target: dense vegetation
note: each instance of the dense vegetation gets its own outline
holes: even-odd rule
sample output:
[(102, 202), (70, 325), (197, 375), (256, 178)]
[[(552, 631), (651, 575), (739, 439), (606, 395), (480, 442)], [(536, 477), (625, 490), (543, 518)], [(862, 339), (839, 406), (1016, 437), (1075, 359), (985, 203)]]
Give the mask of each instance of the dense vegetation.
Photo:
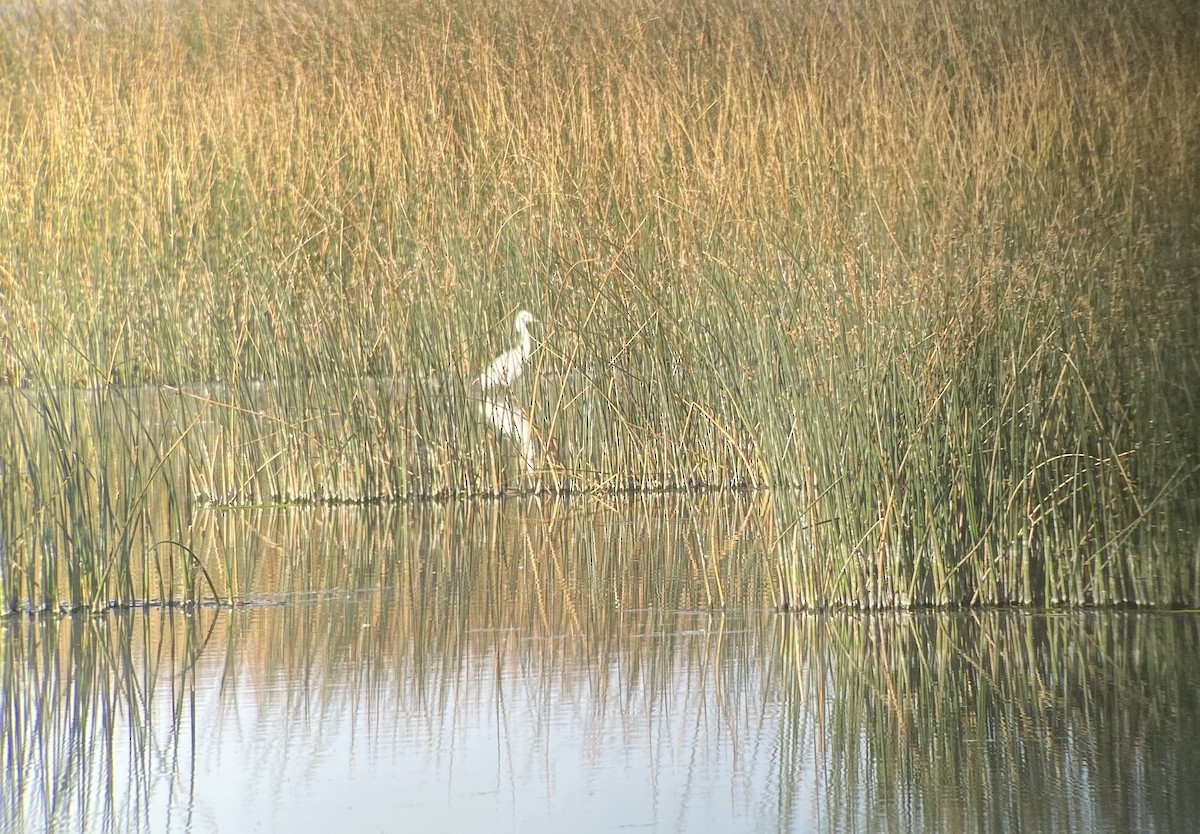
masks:
[[(11, 12), (0, 36), (0, 377), (5, 379), (1, 589), (7, 602), (147, 596), (111, 559), (143, 560), (152, 545), (172, 539), (194, 496), (213, 503), (388, 500), (497, 494), (518, 485), (570, 491), (772, 487), (789, 605), (1200, 602), (1200, 24), (1192, 3), (1005, 2), (981, 9), (966, 0), (872, 4), (779, 4), (755, 0), (571, 3), (241, 3), (226, 1)], [(511, 337), (511, 314), (527, 306), (545, 321), (532, 369), (511, 395), (535, 424), (543, 456), (530, 484), (515, 450), (480, 421), (472, 380)], [(92, 567), (64, 593), (62, 552), (83, 550)]]

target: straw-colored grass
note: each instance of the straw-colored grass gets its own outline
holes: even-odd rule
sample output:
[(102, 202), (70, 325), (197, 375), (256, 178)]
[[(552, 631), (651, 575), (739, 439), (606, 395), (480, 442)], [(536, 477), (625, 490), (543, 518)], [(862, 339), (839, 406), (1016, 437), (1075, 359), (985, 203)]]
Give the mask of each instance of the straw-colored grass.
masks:
[(1011, 0), (987, 9), (959, 0), (840, 9), (727, 0), (648, 7), (635, 3), (464, 3), (186, 4), (15, 15), (0, 37), (0, 184), (0, 373), (12, 383), (54, 390), (83, 385), (173, 384), (166, 424), (189, 429), (179, 446), (190, 492), (212, 502), (369, 501), (496, 494), (526, 483), (516, 449), (483, 425), (471, 380), (511, 339), (511, 313), (528, 306), (546, 321), (542, 344), (514, 397), (531, 414), (544, 455), (533, 485), (570, 490), (784, 487), (798, 491), (783, 531), (806, 530), (812, 552), (781, 534), (781, 575), (792, 604), (959, 604), (989, 602), (1194, 602), (1200, 594), (1197, 535), (1200, 452), (1200, 229), (1196, 225), (1200, 154), (1200, 31), (1190, 4), (1041, 4)]

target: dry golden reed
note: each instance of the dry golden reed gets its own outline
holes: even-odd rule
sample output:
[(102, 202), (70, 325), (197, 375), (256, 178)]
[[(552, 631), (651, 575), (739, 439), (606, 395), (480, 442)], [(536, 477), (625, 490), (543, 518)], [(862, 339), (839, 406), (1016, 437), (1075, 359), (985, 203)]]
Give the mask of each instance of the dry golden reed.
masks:
[[(486, 4), (464, 3), (188, 3), (16, 13), (0, 39), (0, 95), (6, 152), (0, 160), (0, 373), (12, 386), (171, 385), (166, 423), (189, 430), (178, 446), (190, 492), (212, 502), (372, 501), (499, 494), (517, 487), (575, 491), (776, 487), (795, 497), (781, 529), (781, 575), (796, 604), (962, 604), (992, 601), (1183, 602), (1197, 597), (1198, 392), (1200, 36), (1191, 4), (998, 3), (984, 11), (962, 0), (849, 7), (745, 1)], [(526, 306), (547, 322), (524, 385), (514, 391), (540, 432), (538, 477), (526, 480), (516, 451), (482, 425), (471, 380), (509, 342), (512, 313)]]

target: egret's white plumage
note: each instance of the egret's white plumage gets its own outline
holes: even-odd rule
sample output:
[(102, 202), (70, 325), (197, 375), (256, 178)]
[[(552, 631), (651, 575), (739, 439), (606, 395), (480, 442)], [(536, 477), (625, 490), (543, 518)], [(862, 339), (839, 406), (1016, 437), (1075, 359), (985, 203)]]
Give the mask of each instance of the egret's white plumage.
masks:
[(514, 328), (519, 338), (516, 346), (495, 358), (479, 379), (479, 384), (485, 392), (482, 404), (483, 416), (499, 433), (514, 440), (521, 449), (527, 473), (534, 474), (537, 449), (532, 423), (525, 411), (511, 401), (505, 393), (492, 393), (491, 389), (510, 387), (521, 375), (533, 351), (533, 342), (528, 326), (539, 320), (528, 310), (521, 310), (515, 315)]
[(528, 310), (521, 310), (515, 315), (514, 328), (520, 338), (517, 346), (499, 355), (480, 377), (480, 385), (486, 390), (499, 386), (508, 387), (522, 374), (525, 365), (533, 351), (532, 338), (528, 329), (528, 325), (539, 320)]

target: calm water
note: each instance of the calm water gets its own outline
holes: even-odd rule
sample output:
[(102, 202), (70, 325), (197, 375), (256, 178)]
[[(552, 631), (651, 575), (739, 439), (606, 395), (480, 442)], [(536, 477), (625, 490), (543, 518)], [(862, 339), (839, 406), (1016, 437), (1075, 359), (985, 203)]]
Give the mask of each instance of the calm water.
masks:
[(211, 514), (193, 534), (209, 553), (225, 548), (239, 587), (267, 589), (240, 594), (237, 608), (119, 612), (93, 617), (24, 617), (0, 620), (0, 739), (6, 764), (0, 784), (0, 829), (7, 831), (831, 831), (1191, 831), (1200, 821), (1200, 623), (1195, 615), (1086, 613), (1048, 616), (1018, 613), (872, 615), (772, 613), (744, 499), (459, 506), (403, 514), (350, 511)]

